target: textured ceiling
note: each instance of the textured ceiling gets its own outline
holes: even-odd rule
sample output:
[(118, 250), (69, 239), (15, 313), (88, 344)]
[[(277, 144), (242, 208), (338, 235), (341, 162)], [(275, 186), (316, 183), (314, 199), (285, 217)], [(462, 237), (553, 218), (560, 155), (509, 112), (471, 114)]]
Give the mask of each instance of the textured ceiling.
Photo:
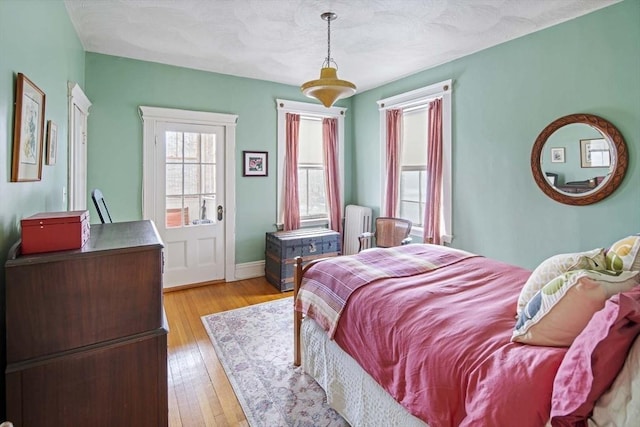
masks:
[(67, 10), (86, 51), (95, 52), (295, 85), (318, 78), (320, 68), (327, 52), (327, 27), (320, 14), (331, 10), (339, 15), (331, 26), (331, 53), (339, 67), (339, 77), (354, 82), (360, 92), (483, 49), (568, 20), (618, 2), (618, 0), (237, 0), (65, 0)]

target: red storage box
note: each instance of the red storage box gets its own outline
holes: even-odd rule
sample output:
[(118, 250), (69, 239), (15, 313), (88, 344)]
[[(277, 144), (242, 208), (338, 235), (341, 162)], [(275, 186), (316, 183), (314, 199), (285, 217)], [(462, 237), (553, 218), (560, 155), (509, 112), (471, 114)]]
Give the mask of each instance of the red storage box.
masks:
[(82, 211), (48, 212), (37, 214), (21, 220), (21, 239), (22, 237), (21, 250), (21, 254), (28, 254), (76, 249), (81, 248), (90, 237), (89, 213), (86, 209)]

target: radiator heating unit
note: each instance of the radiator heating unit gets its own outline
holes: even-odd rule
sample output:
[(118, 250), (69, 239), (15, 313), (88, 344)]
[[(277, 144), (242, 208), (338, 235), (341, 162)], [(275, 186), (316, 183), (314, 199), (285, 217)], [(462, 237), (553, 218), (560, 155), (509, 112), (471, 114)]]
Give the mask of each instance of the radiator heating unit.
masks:
[(372, 209), (368, 207), (353, 205), (347, 205), (345, 211), (344, 237), (343, 246), (343, 255), (349, 255), (357, 253), (359, 248), (359, 243), (358, 236), (363, 233), (371, 231), (372, 217)]

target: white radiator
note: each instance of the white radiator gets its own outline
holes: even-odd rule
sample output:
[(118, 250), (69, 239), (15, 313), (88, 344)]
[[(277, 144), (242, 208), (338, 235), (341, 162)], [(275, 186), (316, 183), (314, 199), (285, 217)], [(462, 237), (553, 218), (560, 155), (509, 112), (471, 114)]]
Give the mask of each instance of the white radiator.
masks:
[(372, 208), (354, 205), (347, 205), (345, 211), (345, 216), (343, 250), (342, 253), (345, 255), (349, 255), (357, 253), (359, 248), (359, 243), (358, 236), (363, 233), (371, 231), (372, 215)]

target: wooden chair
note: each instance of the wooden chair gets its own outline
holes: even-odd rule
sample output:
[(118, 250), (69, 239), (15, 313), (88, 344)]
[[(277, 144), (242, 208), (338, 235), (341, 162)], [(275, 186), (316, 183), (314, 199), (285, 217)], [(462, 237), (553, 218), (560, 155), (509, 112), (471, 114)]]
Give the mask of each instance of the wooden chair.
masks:
[(383, 248), (404, 245), (410, 243), (412, 239), (409, 236), (412, 226), (412, 222), (408, 219), (388, 217), (377, 217), (376, 222), (375, 233), (367, 232), (358, 236), (359, 242), (359, 251), (372, 247), (372, 238), (375, 239), (376, 246)]
[(99, 189), (93, 189), (91, 195), (100, 219), (102, 223), (113, 223), (108, 209), (102, 193)]

